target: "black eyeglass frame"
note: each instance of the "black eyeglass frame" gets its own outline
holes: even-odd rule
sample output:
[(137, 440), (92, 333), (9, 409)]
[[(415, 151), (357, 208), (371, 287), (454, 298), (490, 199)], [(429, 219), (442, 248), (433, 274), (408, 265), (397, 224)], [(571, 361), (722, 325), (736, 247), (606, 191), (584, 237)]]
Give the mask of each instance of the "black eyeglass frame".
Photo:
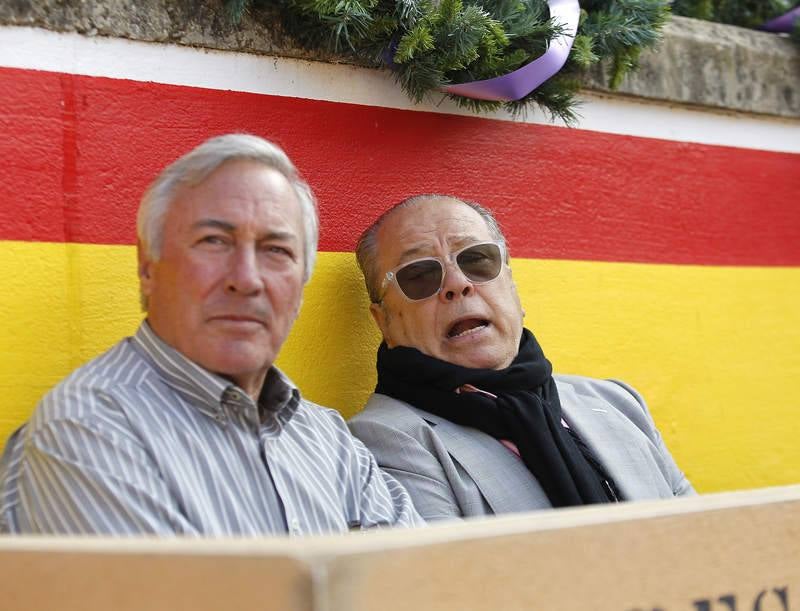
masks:
[[(444, 284), (447, 271), (446, 261), (458, 268), (460, 273), (473, 285), (484, 285), (496, 280), (502, 272), (503, 268), (508, 266), (506, 244), (502, 241), (485, 241), (471, 244), (451, 253), (445, 257), (423, 257), (405, 262), (386, 273), (382, 280), (379, 299), (373, 303), (381, 303), (385, 297), (387, 291), (390, 284), (394, 283), (401, 295), (407, 300), (413, 302), (423, 301), (439, 294)], [(436, 261), (441, 266), (441, 277), (439, 286), (435, 292), (430, 295), (417, 299), (410, 298), (398, 283), (396, 274), (408, 266), (424, 261)], [(468, 277), (458, 264), (457, 257), (465, 251), (475, 247), (491, 245), (498, 247), (501, 263), (495, 276), (485, 281), (474, 281)]]

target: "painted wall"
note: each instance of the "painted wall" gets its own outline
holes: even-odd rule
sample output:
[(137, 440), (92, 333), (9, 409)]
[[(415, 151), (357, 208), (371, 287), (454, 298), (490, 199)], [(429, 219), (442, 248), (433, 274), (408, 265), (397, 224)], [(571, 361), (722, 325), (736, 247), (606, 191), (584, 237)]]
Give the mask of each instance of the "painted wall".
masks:
[(643, 393), (676, 459), (701, 492), (800, 482), (800, 215), (800, 121), (724, 115), (596, 97), (587, 98), (580, 130), (548, 125), (537, 114), (516, 122), (506, 116), (472, 117), (447, 104), (411, 108), (386, 73), (356, 68), (0, 27), (0, 269), (4, 270), (0, 300), (0, 435), (2, 439), (30, 413), (39, 397), (69, 371), (134, 331), (140, 318), (135, 273), (135, 213), (142, 190), (164, 165), (213, 134), (244, 130), (270, 138), (285, 148), (320, 197), (321, 252), (299, 320), (278, 361), (311, 399), (351, 414), (358, 410), (374, 385), (374, 352), (378, 342), (352, 252), (358, 234), (382, 211), (402, 197), (421, 192), (448, 192), (479, 201), (495, 210), (508, 236), (528, 324), (559, 372), (625, 379)]

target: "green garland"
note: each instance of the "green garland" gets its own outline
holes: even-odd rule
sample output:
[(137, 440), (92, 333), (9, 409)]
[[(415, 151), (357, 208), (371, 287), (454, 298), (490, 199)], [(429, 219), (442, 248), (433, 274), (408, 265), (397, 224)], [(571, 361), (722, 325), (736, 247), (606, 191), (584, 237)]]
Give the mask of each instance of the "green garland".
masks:
[(767, 21), (783, 14), (800, 4), (797, 0), (675, 0), (672, 9), (674, 14), (695, 18), (751, 28), (757, 28)]
[[(306, 48), (349, 54), (390, 65), (402, 89), (416, 102), (440, 94), (442, 86), (503, 75), (535, 59), (545, 51), (550, 41), (561, 33), (560, 25), (549, 18), (546, 0), (225, 0), (230, 15), (236, 22), (253, 5), (276, 6), (289, 33)], [(568, 124), (576, 122), (575, 95), (580, 86), (582, 71), (604, 59), (611, 63), (610, 87), (618, 86), (625, 74), (635, 68), (641, 50), (656, 43), (669, 13), (669, 0), (585, 0), (581, 3), (581, 20), (569, 59), (560, 72), (524, 98), (513, 102), (493, 102), (448, 95), (460, 105), (476, 111), (490, 111), (503, 107), (515, 113), (523, 112), (532, 103)]]

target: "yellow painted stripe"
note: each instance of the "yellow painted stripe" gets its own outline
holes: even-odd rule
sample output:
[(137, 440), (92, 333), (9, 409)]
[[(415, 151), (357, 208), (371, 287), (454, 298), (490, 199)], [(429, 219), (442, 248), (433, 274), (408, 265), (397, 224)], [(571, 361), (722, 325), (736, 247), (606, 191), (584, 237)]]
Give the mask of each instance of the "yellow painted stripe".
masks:
[(3, 443), (13, 427), (26, 418), (40, 396), (74, 368), (95, 355), (135, 328), (138, 321), (135, 252), (131, 247), (103, 247), (58, 243), (1, 242), (0, 247), (0, 269), (5, 269), (0, 297), (0, 381), (0, 436)]
[(742, 268), (547, 261), (515, 262), (515, 274), (527, 313), (526, 324), (534, 330), (557, 371), (623, 379), (642, 392), (673, 455), (699, 489), (706, 492), (800, 482), (800, 446), (797, 442), (800, 401), (800, 268)]
[[(800, 451), (797, 410), (800, 405), (800, 268), (732, 268), (560, 261), (514, 260), (514, 275), (527, 312), (526, 324), (533, 329), (558, 371), (627, 380), (644, 394), (673, 454), (701, 492), (800, 482)], [(0, 247), (0, 266), (6, 270), (0, 308), (4, 323), (0, 329), (0, 435), (2, 439), (29, 414), (39, 397), (61, 377), (135, 329), (140, 317), (135, 276), (135, 252), (133, 247), (5, 242)], [(361, 282), (351, 253), (322, 253), (298, 322), (278, 362), (311, 399), (351, 415), (360, 407), (374, 384), (374, 351), (379, 338), (367, 313)]]

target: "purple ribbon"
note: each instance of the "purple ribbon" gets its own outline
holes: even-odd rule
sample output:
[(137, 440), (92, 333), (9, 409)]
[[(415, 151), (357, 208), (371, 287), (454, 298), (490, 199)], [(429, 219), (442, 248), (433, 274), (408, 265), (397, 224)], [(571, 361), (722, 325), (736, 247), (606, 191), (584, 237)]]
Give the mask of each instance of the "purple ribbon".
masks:
[(791, 32), (795, 24), (800, 17), (800, 6), (790, 10), (784, 14), (765, 23), (761, 27), (761, 29), (773, 32), (782, 32), (787, 33)]
[(447, 93), (477, 99), (497, 101), (511, 101), (521, 99), (557, 73), (566, 62), (576, 34), (580, 15), (580, 8), (578, 0), (547, 0), (551, 18), (558, 19), (564, 28), (564, 33), (551, 42), (546, 52), (540, 57), (508, 74), (494, 78), (446, 86), (442, 90)]

